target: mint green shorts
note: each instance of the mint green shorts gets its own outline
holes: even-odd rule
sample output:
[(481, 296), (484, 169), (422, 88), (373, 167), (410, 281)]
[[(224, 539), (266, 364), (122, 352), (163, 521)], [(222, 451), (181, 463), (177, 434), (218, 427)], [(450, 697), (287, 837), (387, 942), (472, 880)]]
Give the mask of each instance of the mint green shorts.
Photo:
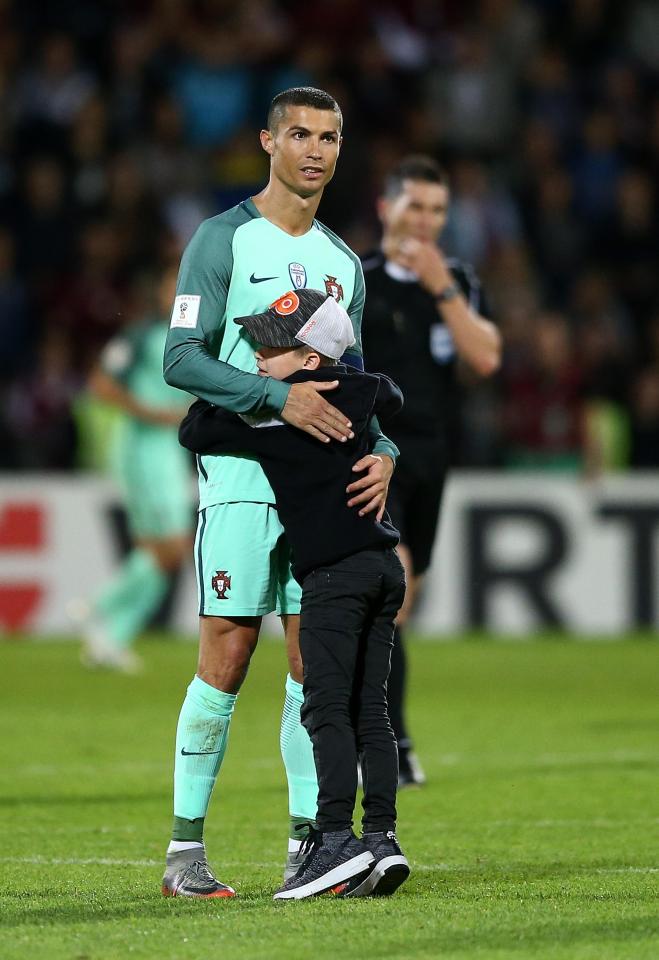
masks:
[(301, 587), (293, 577), (290, 565), (290, 550), (275, 506), (263, 503), (236, 502), (210, 506), (200, 511), (195, 544), (195, 555), (200, 615), (228, 617), (265, 615), (275, 610), (279, 614), (300, 614)]

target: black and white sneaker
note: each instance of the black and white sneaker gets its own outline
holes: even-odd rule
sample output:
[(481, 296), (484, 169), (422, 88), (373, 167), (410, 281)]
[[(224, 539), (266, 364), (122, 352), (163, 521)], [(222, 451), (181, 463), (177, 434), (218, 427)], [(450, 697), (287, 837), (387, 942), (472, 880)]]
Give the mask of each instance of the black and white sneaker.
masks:
[(351, 881), (345, 891), (341, 895), (345, 897), (382, 896), (391, 895), (408, 877), (410, 873), (409, 864), (401, 849), (395, 834), (392, 830), (386, 832), (368, 833), (364, 834), (362, 840), (371, 852), (376, 861), (373, 868), (367, 877), (360, 881)]
[(301, 899), (329, 892), (340, 895), (347, 889), (349, 883), (361, 883), (371, 872), (374, 865), (374, 857), (365, 844), (354, 835), (351, 830), (336, 832), (320, 833), (312, 828), (309, 836), (303, 845), (304, 861), (295, 875), (286, 881), (274, 895), (273, 900), (288, 900)]

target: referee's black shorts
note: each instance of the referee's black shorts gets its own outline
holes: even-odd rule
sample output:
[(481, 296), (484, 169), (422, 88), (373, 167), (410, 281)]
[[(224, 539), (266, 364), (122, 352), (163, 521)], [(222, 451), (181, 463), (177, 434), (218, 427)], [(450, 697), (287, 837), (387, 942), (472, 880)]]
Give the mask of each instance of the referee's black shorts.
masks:
[(430, 565), (440, 512), (447, 470), (446, 459), (436, 446), (425, 450), (423, 444), (406, 442), (403, 438), (396, 438), (395, 442), (400, 447), (400, 456), (389, 487), (387, 509), (394, 525), (400, 532), (401, 544), (407, 547), (411, 554), (414, 574), (418, 576), (426, 572)]

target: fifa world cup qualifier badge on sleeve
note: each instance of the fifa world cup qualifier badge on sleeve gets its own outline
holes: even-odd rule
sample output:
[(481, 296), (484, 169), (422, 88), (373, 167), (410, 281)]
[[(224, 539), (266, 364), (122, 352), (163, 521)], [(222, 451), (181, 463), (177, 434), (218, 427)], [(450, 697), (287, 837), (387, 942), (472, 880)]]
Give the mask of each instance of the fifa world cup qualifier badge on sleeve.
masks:
[(201, 295), (193, 295), (189, 294), (176, 296), (173, 308), (170, 326), (172, 328), (178, 327), (183, 328), (194, 329), (197, 324)]

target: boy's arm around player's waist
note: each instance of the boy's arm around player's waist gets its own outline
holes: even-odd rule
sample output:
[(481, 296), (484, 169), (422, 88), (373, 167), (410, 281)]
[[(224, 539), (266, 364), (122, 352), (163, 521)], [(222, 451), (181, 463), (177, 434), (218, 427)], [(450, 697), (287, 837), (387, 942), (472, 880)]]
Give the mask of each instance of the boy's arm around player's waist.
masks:
[[(271, 428), (276, 426), (285, 427), (281, 420), (267, 421), (256, 427), (247, 423), (239, 416), (202, 400), (197, 400), (190, 408), (179, 428), (179, 440), (182, 446), (197, 454), (216, 454), (239, 450), (250, 453), (261, 453), (271, 442)], [(403, 394), (399, 387), (385, 374), (369, 375), (378, 378), (378, 385), (372, 412), (386, 419), (399, 411), (403, 405)]]
[(197, 400), (191, 407), (179, 428), (179, 441), (181, 445), (196, 454), (218, 454), (230, 452), (260, 453), (266, 441), (264, 435), (267, 431), (250, 426), (237, 415), (211, 404), (204, 400)]

